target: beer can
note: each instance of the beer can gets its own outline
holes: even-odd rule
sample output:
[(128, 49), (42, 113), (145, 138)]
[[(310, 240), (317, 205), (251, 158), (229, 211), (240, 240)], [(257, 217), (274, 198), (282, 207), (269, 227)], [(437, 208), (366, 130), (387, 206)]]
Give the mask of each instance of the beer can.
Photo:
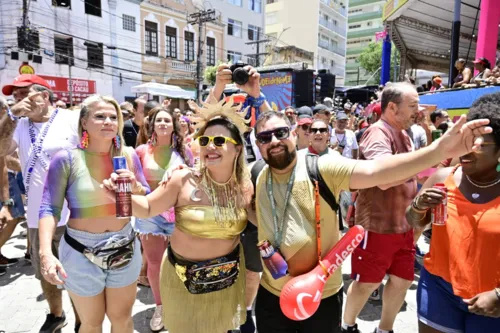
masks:
[(286, 262), (282, 256), (279, 252), (275, 250), (271, 243), (267, 240), (263, 240), (257, 244), (259, 250), (264, 263), (266, 267), (270, 272), (274, 279), (278, 279), (287, 275), (288, 273), (288, 266)]
[(118, 157), (113, 157), (113, 163), (114, 171), (121, 169), (127, 169), (127, 165), (126, 158), (123, 156), (116, 156)]
[(439, 189), (444, 192), (445, 197), (441, 204), (431, 209), (431, 222), (435, 225), (441, 226), (446, 224), (446, 221), (448, 217), (447, 206), (448, 195), (447, 194), (448, 191), (444, 183), (438, 183), (433, 186), (433, 188)]
[(432, 141), (436, 141), (437, 140), (443, 135), (443, 131), (439, 129), (437, 130), (433, 130), (432, 133)]
[(127, 178), (118, 178), (115, 183), (117, 188), (115, 193), (116, 197), (116, 217), (123, 218), (132, 217), (132, 199), (131, 201), (132, 189), (131, 180)]

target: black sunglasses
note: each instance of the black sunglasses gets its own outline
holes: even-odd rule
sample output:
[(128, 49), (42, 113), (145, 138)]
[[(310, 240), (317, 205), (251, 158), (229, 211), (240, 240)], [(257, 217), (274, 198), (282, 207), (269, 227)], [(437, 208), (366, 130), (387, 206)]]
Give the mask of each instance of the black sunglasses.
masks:
[(262, 144), (266, 144), (271, 142), (272, 140), (273, 135), (278, 140), (283, 140), (288, 138), (290, 133), (290, 129), (287, 127), (282, 127), (270, 131), (266, 131), (259, 133), (256, 135), (256, 139)]
[(311, 125), (309, 124), (302, 124), (301, 126), (302, 130), (307, 132), (307, 130), (308, 132)]
[(328, 128), (310, 128), (309, 131), (309, 133), (315, 134), (316, 133), (319, 131), (319, 133), (324, 134), (328, 132)]

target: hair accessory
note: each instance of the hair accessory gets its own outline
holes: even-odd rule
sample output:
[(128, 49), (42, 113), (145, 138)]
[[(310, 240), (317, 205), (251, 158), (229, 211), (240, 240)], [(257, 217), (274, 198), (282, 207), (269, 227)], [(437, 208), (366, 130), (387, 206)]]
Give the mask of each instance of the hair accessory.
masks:
[(89, 136), (87, 131), (85, 130), (83, 130), (81, 139), (80, 143), (80, 147), (83, 149), (84, 149), (88, 148), (89, 140)]
[[(199, 129), (206, 125), (207, 122), (216, 117), (223, 117), (229, 119), (238, 129), (240, 133), (244, 133), (248, 130), (247, 124), (250, 124), (250, 119), (246, 120), (245, 117), (249, 108), (247, 108), (241, 111), (242, 104), (234, 106), (234, 98), (232, 95), (226, 103), (223, 97), (220, 102), (210, 103), (203, 103), (203, 106), (197, 114), (189, 117), (192, 124), (197, 123), (192, 127)], [(196, 139), (199, 135), (198, 132), (195, 136)]]
[(117, 135), (114, 139), (114, 144), (116, 149), (120, 149), (121, 145), (121, 140), (119, 135)]

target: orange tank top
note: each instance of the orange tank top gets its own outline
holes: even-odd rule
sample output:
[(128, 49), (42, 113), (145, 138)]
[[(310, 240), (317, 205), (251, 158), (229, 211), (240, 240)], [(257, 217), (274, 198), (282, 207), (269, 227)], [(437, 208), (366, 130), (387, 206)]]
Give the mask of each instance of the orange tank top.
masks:
[(426, 270), (432, 274), (440, 277), (451, 284), (455, 295), (466, 299), (471, 298), (482, 292), (489, 291), (500, 286), (500, 196), (488, 203), (482, 204), (473, 204), (461, 193), (456, 184), (453, 171), (446, 179), (445, 184), (448, 189), (448, 218), (445, 226), (432, 226), (432, 238), (429, 253), (425, 256), (424, 263)]

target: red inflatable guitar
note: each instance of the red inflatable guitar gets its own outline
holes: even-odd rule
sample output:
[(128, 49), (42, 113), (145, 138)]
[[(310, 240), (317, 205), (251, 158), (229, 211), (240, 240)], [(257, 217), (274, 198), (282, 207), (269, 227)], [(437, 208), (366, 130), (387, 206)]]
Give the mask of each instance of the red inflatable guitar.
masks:
[(343, 262), (354, 250), (361, 242), (364, 237), (364, 228), (358, 225), (351, 228), (344, 236), (330, 251), (317, 266), (311, 272), (296, 277), (290, 280), (284, 287), (280, 295), (280, 304), (282, 312), (290, 319), (298, 321), (304, 320), (312, 316), (318, 308), (322, 298), (323, 289), (326, 282), (333, 272), (340, 268)]

